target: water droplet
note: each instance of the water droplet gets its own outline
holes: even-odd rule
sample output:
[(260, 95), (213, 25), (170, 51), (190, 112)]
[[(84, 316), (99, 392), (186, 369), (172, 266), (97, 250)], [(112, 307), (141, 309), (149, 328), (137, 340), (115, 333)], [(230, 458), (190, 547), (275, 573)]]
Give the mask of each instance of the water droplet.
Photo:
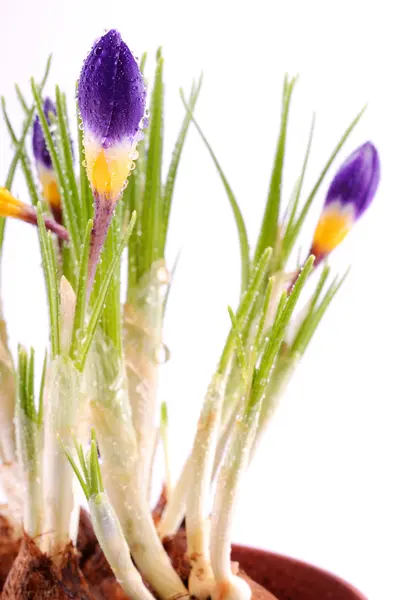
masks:
[(168, 284), (169, 282), (169, 275), (167, 270), (165, 266), (163, 265), (159, 267), (158, 266), (156, 274), (157, 280), (159, 284)]
[(168, 347), (164, 344), (162, 342), (155, 351), (155, 360), (157, 364), (161, 365), (166, 363), (170, 358), (170, 351)]

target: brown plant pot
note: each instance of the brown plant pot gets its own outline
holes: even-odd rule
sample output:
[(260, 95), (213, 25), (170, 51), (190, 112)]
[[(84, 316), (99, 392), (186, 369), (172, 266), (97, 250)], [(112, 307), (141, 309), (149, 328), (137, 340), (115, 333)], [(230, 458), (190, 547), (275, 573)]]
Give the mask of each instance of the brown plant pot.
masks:
[(241, 568), (254, 580), (276, 596), (278, 600), (367, 600), (367, 598), (353, 587), (334, 575), (300, 561), (262, 550), (238, 545), (234, 545), (232, 549), (232, 560), (239, 562)]

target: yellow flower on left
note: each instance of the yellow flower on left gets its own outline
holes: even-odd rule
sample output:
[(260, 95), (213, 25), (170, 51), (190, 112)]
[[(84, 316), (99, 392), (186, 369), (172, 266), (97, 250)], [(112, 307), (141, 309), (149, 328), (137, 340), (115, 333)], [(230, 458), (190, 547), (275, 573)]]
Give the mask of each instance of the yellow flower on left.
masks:
[[(0, 188), (0, 217), (7, 217), (16, 218), (34, 225), (37, 225), (37, 215), (35, 210), (32, 206), (22, 202), (14, 197), (9, 191), (8, 189), (3, 187), (4, 188)], [(45, 217), (44, 222), (47, 229), (53, 232), (66, 242), (70, 239), (66, 229), (51, 218)]]
[(24, 210), (26, 205), (12, 196), (12, 194), (5, 188), (0, 188), (0, 216), (5, 217), (11, 217), (26, 220), (25, 213), (26, 211)]

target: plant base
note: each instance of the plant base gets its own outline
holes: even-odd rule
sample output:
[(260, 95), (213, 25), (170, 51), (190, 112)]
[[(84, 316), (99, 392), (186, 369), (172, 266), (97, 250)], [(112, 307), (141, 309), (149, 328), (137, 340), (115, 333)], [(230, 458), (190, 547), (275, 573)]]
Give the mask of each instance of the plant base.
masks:
[[(59, 562), (60, 566), (56, 568), (50, 558), (41, 552), (33, 541), (27, 535), (17, 541), (5, 517), (0, 516), (0, 580), (1, 600), (29, 600), (33, 597), (37, 600), (127, 600), (127, 597), (116, 580), (97, 542), (87, 512), (81, 511), (77, 552), (71, 547), (67, 547)], [(252, 600), (368, 600), (349, 585), (332, 575), (318, 569), (295, 560), (264, 551), (240, 546), (233, 546), (232, 557), (234, 570), (249, 583), (253, 593)], [(164, 545), (175, 569), (186, 584), (190, 573), (190, 565), (186, 552), (186, 535), (182, 529), (177, 535), (164, 540)]]

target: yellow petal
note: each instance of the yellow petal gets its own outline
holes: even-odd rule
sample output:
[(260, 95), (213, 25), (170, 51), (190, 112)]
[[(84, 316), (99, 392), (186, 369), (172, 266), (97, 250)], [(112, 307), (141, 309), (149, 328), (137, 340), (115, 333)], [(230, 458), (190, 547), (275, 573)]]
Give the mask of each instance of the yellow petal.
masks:
[(44, 198), (50, 207), (58, 209), (61, 207), (61, 199), (54, 171), (45, 167), (38, 166), (39, 179), (42, 186), (42, 193)]
[(85, 143), (86, 167), (89, 181), (94, 192), (112, 201), (117, 201), (126, 183), (130, 173), (134, 165), (132, 159), (134, 149), (132, 145), (121, 143), (117, 146), (105, 149), (97, 142), (92, 140)]
[(12, 196), (12, 194), (5, 188), (0, 188), (0, 216), (5, 217), (24, 218), (26, 210), (26, 205)]
[(312, 248), (312, 253), (317, 256), (328, 254), (342, 242), (349, 232), (354, 222), (353, 212), (348, 210), (344, 210), (338, 205), (331, 205), (326, 208), (322, 214), (315, 230)]

